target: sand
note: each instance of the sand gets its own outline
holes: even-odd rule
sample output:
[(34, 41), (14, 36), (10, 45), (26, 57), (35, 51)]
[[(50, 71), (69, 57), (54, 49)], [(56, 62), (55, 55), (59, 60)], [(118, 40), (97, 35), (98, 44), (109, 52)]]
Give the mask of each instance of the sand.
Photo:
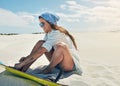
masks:
[[(119, 54), (120, 48), (120, 32), (82, 32), (78, 33), (72, 33), (74, 36), (76, 40), (78, 46), (81, 62), (81, 67), (83, 71), (83, 75), (81, 76), (74, 74), (67, 78), (63, 79), (60, 80), (59, 83), (66, 84), (72, 86), (120, 86), (120, 52)], [(21, 57), (28, 55), (31, 51), (33, 47), (36, 43), (38, 40), (43, 39), (44, 35), (45, 34), (23, 34), (19, 35), (9, 35), (11, 36), (4, 35), (0, 35), (0, 61), (4, 62), (6, 65), (10, 65), (13, 66), (20, 58)], [(49, 63), (45, 57), (44, 55), (36, 61), (31, 67), (33, 69), (40, 65), (45, 65)], [(0, 72), (4, 71), (4, 69), (0, 67)]]

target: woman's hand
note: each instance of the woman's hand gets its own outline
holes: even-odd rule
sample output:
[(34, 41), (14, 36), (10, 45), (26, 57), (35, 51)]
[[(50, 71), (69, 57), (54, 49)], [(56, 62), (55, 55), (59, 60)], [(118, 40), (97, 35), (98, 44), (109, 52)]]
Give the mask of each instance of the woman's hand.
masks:
[(25, 59), (29, 58), (29, 55), (25, 57), (21, 57), (19, 61), (19, 62), (23, 62)]
[(21, 57), (19, 61), (20, 62), (24, 61), (26, 58), (27, 57)]

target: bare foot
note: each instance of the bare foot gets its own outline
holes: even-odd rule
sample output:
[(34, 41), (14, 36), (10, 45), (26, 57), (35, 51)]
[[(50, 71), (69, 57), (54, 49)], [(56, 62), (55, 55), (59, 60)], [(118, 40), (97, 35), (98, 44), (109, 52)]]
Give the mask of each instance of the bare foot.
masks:
[(20, 63), (16, 63), (14, 66), (15, 69), (20, 70), (22, 67), (21, 68)]

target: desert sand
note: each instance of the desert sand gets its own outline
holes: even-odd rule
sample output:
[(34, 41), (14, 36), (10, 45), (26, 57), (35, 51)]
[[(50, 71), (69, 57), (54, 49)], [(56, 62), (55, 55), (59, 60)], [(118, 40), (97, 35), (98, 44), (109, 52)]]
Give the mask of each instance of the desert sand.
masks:
[[(80, 62), (81, 67), (83, 71), (83, 72), (82, 76), (81, 76), (74, 74), (67, 78), (66, 78), (59, 80), (59, 83), (66, 84), (70, 86), (120, 86), (120, 44), (120, 32), (81, 32), (79, 33), (72, 33), (75, 38), (77, 43), (81, 61)], [(19, 57), (27, 56), (31, 51), (33, 47), (36, 43), (38, 40), (43, 39), (44, 35), (45, 34), (23, 34), (19, 35), (0, 35), (0, 62), (1, 60), (4, 64), (12, 66), (21, 58)], [(33, 69), (41, 65), (45, 65), (49, 63), (45, 57), (44, 55), (38, 59), (31, 67)], [(4, 69), (0, 67), (0, 72), (4, 71)]]

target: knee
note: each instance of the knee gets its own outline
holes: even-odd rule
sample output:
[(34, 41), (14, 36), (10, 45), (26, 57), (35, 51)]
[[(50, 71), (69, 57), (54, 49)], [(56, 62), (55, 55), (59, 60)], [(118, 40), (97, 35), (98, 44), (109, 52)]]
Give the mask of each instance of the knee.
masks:
[(56, 45), (57, 49), (67, 49), (68, 48), (66, 43), (62, 42), (61, 42), (57, 44)]

